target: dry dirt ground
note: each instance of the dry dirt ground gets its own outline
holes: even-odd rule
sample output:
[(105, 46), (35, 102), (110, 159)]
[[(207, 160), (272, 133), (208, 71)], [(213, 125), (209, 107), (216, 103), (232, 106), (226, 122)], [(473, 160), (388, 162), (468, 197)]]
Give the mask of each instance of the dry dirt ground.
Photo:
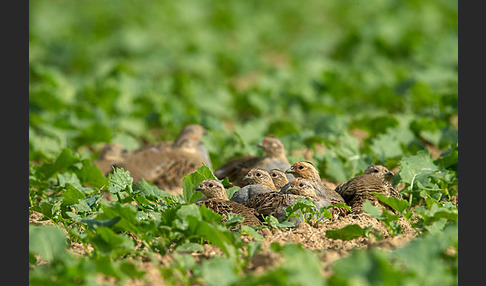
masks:
[[(306, 223), (302, 223), (296, 228), (292, 230), (271, 229), (265, 228), (258, 231), (263, 237), (262, 249), (251, 259), (246, 271), (257, 274), (276, 266), (280, 263), (279, 255), (269, 250), (269, 245), (275, 242), (282, 244), (289, 243), (297, 243), (310, 250), (320, 250), (316, 252), (323, 263), (322, 274), (327, 277), (332, 274), (331, 264), (337, 260), (350, 254), (352, 250), (370, 248), (393, 249), (403, 246), (415, 238), (415, 231), (404, 218), (400, 218), (400, 224), (404, 233), (392, 237), (383, 223), (365, 213), (360, 214), (349, 214), (332, 222), (312, 226)], [(171, 254), (163, 256), (158, 255), (156, 261), (142, 258), (135, 262), (139, 269), (146, 272), (143, 280), (131, 280), (125, 285), (166, 285), (159, 271), (159, 267), (169, 267), (174, 260)], [(367, 237), (361, 237), (346, 241), (338, 239), (330, 239), (325, 236), (327, 230), (340, 229), (349, 224), (357, 224), (362, 227), (371, 226), (385, 237), (379, 241), (371, 234)], [(203, 252), (191, 253), (197, 262), (210, 257), (222, 255), (222, 251), (213, 245), (205, 244)], [(39, 225), (52, 225), (51, 221), (39, 221), (42, 215), (35, 212), (29, 216), (29, 223)], [(87, 255), (85, 248), (81, 244), (73, 243), (69, 246), (71, 252), (76, 255)], [(100, 275), (98, 280), (104, 284), (114, 284), (115, 280)], [(243, 241), (253, 241), (252, 237), (242, 236)], [(93, 249), (88, 246), (89, 251)]]

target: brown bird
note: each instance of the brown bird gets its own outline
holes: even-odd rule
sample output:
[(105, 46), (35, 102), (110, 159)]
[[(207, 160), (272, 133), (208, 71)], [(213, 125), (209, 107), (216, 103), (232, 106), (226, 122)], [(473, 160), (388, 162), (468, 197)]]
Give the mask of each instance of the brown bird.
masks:
[[(198, 124), (191, 124), (185, 126), (181, 131), (175, 141), (166, 141), (149, 144), (143, 146), (131, 152), (134, 154), (150, 150), (153, 152), (158, 152), (166, 150), (173, 148), (177, 148), (184, 145), (186, 140), (190, 140), (189, 137), (193, 136), (198, 138), (198, 141), (196, 145), (190, 147), (195, 149), (203, 159), (205, 165), (212, 169), (212, 165), (210, 159), (209, 154), (201, 138), (207, 134), (207, 130), (202, 126)], [(193, 142), (189, 143), (193, 145)]]
[(217, 178), (222, 179), (227, 177), (232, 184), (238, 186), (242, 187), (247, 184), (243, 179), (250, 169), (255, 168), (261, 168), (267, 170), (278, 168), (276, 169), (286, 170), (290, 165), (286, 157), (283, 143), (277, 138), (271, 136), (267, 136), (257, 146), (265, 152), (265, 156), (261, 157), (257, 156), (245, 156), (232, 159), (218, 168), (214, 173)]
[[(294, 177), (298, 178), (302, 178), (307, 180), (311, 182), (315, 189), (316, 194), (323, 200), (329, 202), (329, 205), (340, 203), (345, 203), (345, 201), (341, 195), (335, 191), (330, 189), (323, 183), (319, 174), (315, 166), (311, 162), (307, 161), (299, 161), (292, 164), (290, 168), (286, 170), (286, 173), (291, 173)], [(338, 215), (344, 215), (350, 212), (346, 209), (342, 208), (337, 208), (333, 211)], [(282, 190), (282, 192), (287, 192), (285, 186)]]
[[(316, 195), (316, 190), (311, 182), (302, 178), (298, 178), (289, 183), (288, 193), (276, 192), (270, 192), (256, 195), (243, 204), (246, 206), (252, 208), (262, 215), (274, 215), (280, 222), (285, 218), (286, 214), (285, 209), (295, 203), (299, 197), (308, 197), (313, 200), (317, 209), (330, 205)], [(297, 218), (288, 219), (297, 225), (300, 223)]]
[(387, 207), (382, 205), (380, 202), (372, 192), (378, 192), (390, 197), (391, 196), (402, 199), (401, 195), (389, 181), (393, 176), (394, 174), (385, 167), (381, 165), (371, 165), (365, 170), (364, 174), (355, 177), (337, 186), (336, 190), (344, 199), (349, 206), (351, 206), (353, 213), (359, 213), (363, 212), (362, 203), (368, 200), (375, 206), (382, 210)]
[(112, 166), (117, 163), (122, 162), (127, 156), (128, 152), (121, 144), (115, 143), (109, 143), (103, 147), (99, 154), (98, 159), (92, 163), (97, 166), (106, 177), (112, 170)]
[(201, 154), (201, 146), (204, 147), (200, 139), (204, 133), (204, 129), (198, 125), (190, 125), (183, 129), (178, 137), (175, 141), (172, 146), (165, 146), (165, 148), (146, 148), (132, 153), (122, 162), (116, 164), (116, 167), (121, 167), (129, 171), (134, 180), (134, 184), (144, 179), (153, 183), (162, 189), (172, 194), (178, 194), (182, 193), (182, 181), (184, 176), (195, 171), (197, 167), (202, 166), (205, 160)]
[(270, 174), (270, 175), (275, 186), (275, 187), (277, 190), (281, 190), (282, 188), (283, 187), (289, 183), (289, 180), (287, 175), (282, 170), (278, 169), (272, 169), (267, 172)]
[(197, 191), (201, 191), (205, 196), (205, 198), (195, 203), (198, 205), (204, 204), (209, 209), (223, 216), (222, 222), (226, 221), (228, 214), (240, 214), (244, 219), (241, 225), (262, 225), (261, 221), (256, 217), (259, 215), (256, 211), (236, 202), (228, 200), (228, 197), (225, 189), (223, 185), (220, 181), (213, 179), (205, 179), (194, 189)]
[(243, 203), (257, 194), (269, 192), (277, 192), (277, 190), (270, 175), (266, 170), (259, 168), (252, 168), (243, 179), (249, 183), (249, 184), (243, 187), (234, 193), (231, 200), (236, 202)]

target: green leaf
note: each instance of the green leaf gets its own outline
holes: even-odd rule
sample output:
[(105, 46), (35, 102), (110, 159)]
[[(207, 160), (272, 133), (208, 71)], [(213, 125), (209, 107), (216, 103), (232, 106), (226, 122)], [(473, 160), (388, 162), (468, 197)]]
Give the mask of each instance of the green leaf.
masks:
[(186, 203), (192, 203), (202, 198), (203, 198), (203, 194), (194, 190), (203, 180), (211, 178), (212, 179), (218, 179), (214, 175), (209, 167), (202, 165), (204, 166), (198, 167), (196, 171), (190, 174), (186, 175), (183, 179), (183, 197)]
[(137, 214), (136, 207), (130, 204), (126, 205), (121, 204), (117, 202), (106, 203), (104, 201), (101, 205), (101, 209), (103, 210), (103, 213), (97, 216), (98, 220), (105, 221), (109, 221), (114, 222), (116, 216), (122, 218), (116, 223), (116, 227), (135, 234), (139, 234), (140, 230), (140, 222), (136, 218)]
[(399, 162), (399, 174), (403, 182), (410, 184), (414, 183), (418, 181), (424, 183), (427, 179), (429, 177), (436, 173), (439, 169), (437, 165), (435, 165), (428, 151), (421, 150), (415, 155), (402, 158)]
[(37, 254), (44, 259), (49, 262), (51, 262), (55, 259), (63, 259), (66, 255), (65, 251), (67, 244), (66, 236), (59, 228), (51, 226), (35, 226), (29, 225), (29, 251)]
[(381, 214), (379, 209), (371, 204), (368, 199), (363, 204), (363, 210), (367, 213), (376, 218), (381, 219), (384, 217)]
[(78, 203), (79, 200), (82, 200), (86, 198), (84, 194), (76, 188), (70, 184), (67, 184), (66, 187), (65, 191), (62, 192), (63, 201), (62, 204), (67, 206), (73, 204)]
[(402, 148), (400, 144), (393, 135), (387, 134), (381, 134), (376, 137), (373, 140), (370, 147), (375, 155), (376, 155), (380, 162), (386, 162), (387, 159), (397, 157), (403, 155)]
[(238, 281), (238, 277), (236, 272), (236, 268), (234, 260), (228, 258), (222, 257), (214, 257), (210, 259), (203, 261), (201, 265), (202, 276), (206, 284), (210, 286), (219, 286), (232, 285)]
[(72, 153), (71, 149), (66, 148), (62, 150), (62, 151), (53, 163), (47, 163), (43, 165), (38, 168), (38, 174), (42, 176), (45, 179), (49, 178), (54, 174), (59, 171), (64, 169), (80, 161), (80, 159), (72, 154)]
[(458, 145), (456, 144), (455, 146), (443, 152), (441, 155), (435, 162), (442, 166), (444, 168), (449, 168), (454, 167), (456, 171), (457, 170), (458, 160)]
[(242, 225), (241, 228), (241, 232), (242, 234), (246, 234), (251, 236), (257, 241), (261, 241), (265, 238), (263, 236), (256, 231), (253, 227), (245, 225)]
[(158, 199), (166, 197), (172, 197), (174, 196), (164, 191), (159, 189), (158, 187), (143, 179), (142, 180), (142, 181), (138, 183), (132, 184), (133, 192), (138, 193), (144, 196), (148, 199), (154, 201), (158, 201)]
[(81, 222), (86, 224), (90, 227), (94, 228), (99, 227), (110, 227), (117, 223), (121, 218), (118, 216), (115, 217), (111, 219), (101, 221), (99, 220), (92, 219), (86, 218), (81, 220)]
[(133, 179), (130, 175), (130, 171), (126, 171), (122, 168), (115, 168), (114, 172), (109, 174), (109, 183), (108, 190), (113, 194), (119, 193), (121, 191), (125, 191), (127, 190), (131, 192), (132, 188)]
[(370, 226), (363, 228), (356, 224), (350, 224), (341, 229), (331, 230), (327, 230), (326, 233), (326, 237), (328, 238), (346, 240), (350, 240), (359, 237), (367, 237), (371, 228), (371, 226)]
[(83, 184), (86, 184), (96, 188), (100, 188), (108, 183), (108, 180), (99, 169), (96, 165), (92, 164), (91, 160), (86, 159), (82, 161), (82, 166), (80, 170), (76, 171), (76, 174)]
[(403, 213), (406, 208), (410, 206), (409, 205), (408, 201), (399, 199), (394, 197), (388, 197), (382, 194), (378, 193), (374, 193), (375, 196), (382, 202), (386, 204), (396, 211), (400, 213)]
[(135, 264), (127, 261), (121, 261), (121, 262), (119, 265), (119, 270), (126, 275), (131, 278), (137, 279), (141, 279), (144, 275), (147, 272), (140, 270), (138, 270)]
[[(233, 186), (235, 187), (227, 188), (225, 189), (227, 193), (229, 199), (231, 199), (235, 192), (236, 192), (241, 188), (237, 186)], [(228, 179), (226, 178), (225, 178), (226, 180)]]
[(200, 244), (196, 243), (184, 243), (184, 244), (177, 246), (175, 250), (179, 252), (200, 252), (204, 251), (204, 247)]

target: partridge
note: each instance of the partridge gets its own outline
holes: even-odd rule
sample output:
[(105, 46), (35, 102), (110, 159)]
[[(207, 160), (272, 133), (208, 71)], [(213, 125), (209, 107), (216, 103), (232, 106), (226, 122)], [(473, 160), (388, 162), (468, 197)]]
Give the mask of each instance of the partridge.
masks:
[[(280, 222), (285, 218), (286, 214), (285, 209), (295, 203), (299, 197), (309, 197), (314, 201), (317, 208), (325, 207), (325, 202), (318, 197), (315, 191), (316, 190), (311, 182), (300, 178), (298, 178), (289, 183), (288, 193), (276, 192), (269, 192), (256, 195), (243, 204), (244, 205), (255, 210), (262, 215), (274, 215)], [(298, 219), (290, 219), (297, 224), (299, 223)]]
[[(330, 189), (323, 183), (317, 170), (315, 166), (311, 162), (307, 161), (299, 161), (292, 164), (290, 168), (286, 170), (286, 173), (291, 173), (294, 177), (298, 178), (302, 178), (310, 181), (316, 190), (315, 191), (319, 198), (328, 202), (330, 205), (338, 203), (345, 203), (345, 201), (341, 195), (335, 191)], [(344, 215), (350, 212), (346, 209), (342, 208), (337, 208), (332, 211), (337, 215)], [(283, 192), (287, 192), (286, 187), (281, 190)]]
[(377, 192), (390, 197), (391, 196), (402, 199), (401, 195), (389, 181), (393, 176), (394, 174), (385, 167), (381, 165), (371, 165), (365, 170), (364, 174), (355, 177), (337, 186), (335, 190), (341, 195), (349, 206), (351, 206), (353, 213), (360, 213), (364, 211), (362, 205), (367, 199), (375, 206), (382, 210), (387, 207), (382, 205), (372, 192)]
[(97, 160), (92, 163), (97, 166), (105, 176), (109, 174), (112, 169), (113, 165), (124, 160), (128, 154), (126, 149), (122, 145), (115, 143), (111, 143), (104, 146), (100, 152)]
[(255, 168), (261, 168), (267, 170), (278, 168), (276, 169), (286, 170), (290, 165), (286, 157), (283, 143), (277, 138), (271, 136), (267, 136), (257, 146), (265, 152), (265, 156), (261, 157), (257, 156), (245, 156), (232, 159), (218, 168), (214, 173), (217, 178), (222, 179), (227, 177), (232, 184), (238, 186), (242, 187), (247, 184), (243, 179), (250, 169)]
[(205, 160), (201, 155), (202, 143), (200, 139), (204, 132), (202, 127), (198, 128), (199, 125), (190, 125), (183, 129), (179, 136), (173, 144), (164, 148), (146, 148), (130, 154), (123, 162), (115, 164), (117, 167), (121, 167), (129, 171), (134, 180), (134, 183), (138, 183), (143, 179), (150, 181), (162, 189), (172, 194), (178, 194), (182, 193), (182, 181), (184, 176), (195, 171), (197, 167), (202, 166)]
[(283, 187), (289, 183), (289, 180), (287, 175), (282, 170), (278, 169), (272, 169), (267, 172), (270, 174), (270, 175), (275, 186), (275, 187), (277, 190), (281, 190), (282, 188)]
[(269, 192), (277, 192), (277, 190), (270, 175), (266, 170), (259, 168), (252, 168), (243, 179), (249, 183), (249, 184), (243, 187), (234, 193), (231, 200), (239, 203), (243, 203), (257, 194)]
[(245, 225), (262, 225), (261, 221), (256, 217), (259, 215), (256, 211), (236, 202), (228, 200), (228, 196), (224, 187), (220, 181), (213, 179), (206, 179), (201, 182), (195, 189), (197, 191), (201, 191), (205, 196), (205, 198), (195, 203), (198, 205), (204, 204), (207, 208), (223, 216), (222, 221), (226, 221), (228, 214), (240, 214), (245, 220), (240, 224)]
[(201, 140), (202, 136), (207, 134), (207, 130), (200, 125), (196, 124), (187, 125), (182, 129), (177, 138), (174, 142), (168, 141), (159, 142), (145, 145), (131, 152), (134, 153), (138, 153), (150, 150), (153, 152), (157, 152), (170, 149), (179, 147), (184, 145), (186, 140), (192, 136), (198, 137), (198, 142), (195, 149), (203, 159), (205, 165), (212, 169), (212, 166), (208, 152), (204, 145), (203, 141)]

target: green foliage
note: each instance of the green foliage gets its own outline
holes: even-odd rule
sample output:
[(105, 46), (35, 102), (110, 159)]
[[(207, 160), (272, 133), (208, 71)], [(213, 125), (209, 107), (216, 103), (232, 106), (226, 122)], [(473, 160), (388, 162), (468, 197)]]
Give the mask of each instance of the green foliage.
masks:
[(360, 250), (355, 251), (352, 255), (337, 262), (333, 268), (334, 272), (329, 281), (331, 285), (384, 285), (406, 285), (415, 284), (419, 281), (428, 285), (436, 284), (451, 285), (457, 285), (457, 265), (458, 228), (456, 224), (448, 227), (442, 232), (435, 233), (411, 242), (402, 248), (397, 249), (390, 252), (385, 252), (377, 250), (366, 251)]
[(327, 230), (326, 233), (326, 237), (334, 239), (349, 240), (359, 237), (364, 237), (362, 236), (368, 237), (368, 236), (371, 226), (370, 226), (363, 228), (356, 224), (351, 224), (346, 226), (341, 229), (333, 230)]
[[(248, 285), (274, 284), (285, 285), (411, 285), (422, 284), (457, 285), (458, 153), (457, 3), (445, 1), (373, 1), (366, 6), (352, 1), (310, 1), (303, 5), (294, 1), (171, 1), (149, 2), (134, 5), (129, 1), (56, 1), (29, 1), (29, 212), (38, 212), (58, 228), (29, 227), (29, 284), (97, 285), (101, 276), (112, 277), (119, 285), (131, 278), (143, 278), (144, 274), (130, 259), (148, 258), (157, 264), (156, 254), (173, 254), (174, 260), (170, 268), (157, 265), (167, 284)], [(174, 140), (183, 125), (200, 122), (209, 132), (203, 139), (214, 169), (236, 156), (263, 154), (255, 146), (266, 135), (277, 135), (285, 145), (289, 161), (308, 159), (302, 151), (312, 151), (310, 160), (318, 167), (321, 177), (339, 183), (361, 173), (369, 164), (380, 163), (399, 170), (391, 182), (403, 187), (404, 201), (377, 195), (380, 201), (394, 210), (381, 212), (366, 203), (365, 210), (385, 223), (393, 235), (399, 234), (398, 214), (410, 221), (417, 232), (418, 240), (390, 253), (373, 250), (360, 250), (330, 266), (334, 275), (326, 282), (320, 275), (322, 265), (314, 253), (295, 245), (272, 246), (272, 250), (282, 256), (284, 263), (259, 275), (245, 272), (245, 267), (251, 257), (260, 251), (262, 237), (252, 226), (230, 231), (242, 218), (232, 215), (222, 224), (220, 215), (192, 204), (203, 196), (193, 189), (203, 180), (215, 176), (205, 165), (183, 179), (183, 195), (173, 196), (145, 181), (135, 184), (127, 171), (118, 168), (106, 178), (93, 163), (105, 143), (121, 143), (130, 151), (146, 143)], [(301, 200), (288, 209), (290, 219), (305, 221), (329, 219), (329, 209), (316, 210), (309, 200)], [(343, 239), (367, 236), (373, 230), (351, 226), (326, 233), (329, 237)], [(202, 245), (208, 243), (221, 249), (224, 255), (197, 261), (188, 252), (202, 253)], [(267, 216), (265, 227), (291, 228), (295, 223)], [(81, 244), (87, 251), (86, 257), (73, 256), (66, 248), (69, 242)], [(257, 241), (242, 242), (240, 234), (249, 236)], [(239, 187), (231, 187), (227, 191), (230, 198)], [(106, 192), (114, 199), (106, 202)]]

